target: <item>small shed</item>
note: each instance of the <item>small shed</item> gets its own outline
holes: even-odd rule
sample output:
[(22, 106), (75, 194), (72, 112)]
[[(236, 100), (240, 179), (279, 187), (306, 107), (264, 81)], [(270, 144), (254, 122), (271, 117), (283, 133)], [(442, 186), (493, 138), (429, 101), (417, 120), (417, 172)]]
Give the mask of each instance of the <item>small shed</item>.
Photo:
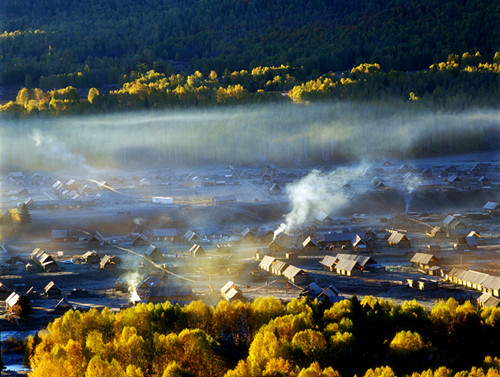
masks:
[(99, 264), (100, 262), (100, 258), (95, 251), (88, 251), (82, 255), (82, 258), (85, 263), (92, 264)]
[(262, 259), (259, 265), (259, 268), (266, 271), (271, 272), (271, 268), (273, 264), (276, 260), (276, 258), (268, 255), (265, 255)]
[(134, 246), (142, 246), (147, 244), (148, 240), (148, 236), (142, 233), (140, 233), (134, 238), (133, 243)]
[(448, 216), (447, 216), (443, 222), (445, 228), (452, 230), (465, 229), (465, 224), (459, 219), (454, 216), (450, 215)]
[(164, 261), (163, 255), (159, 249), (155, 245), (151, 244), (148, 248), (145, 253), (145, 256), (152, 261), (156, 263), (160, 263)]
[(292, 241), (289, 236), (282, 234), (269, 243), (268, 247), (271, 253), (284, 253), (288, 251), (295, 250), (296, 250), (296, 246)]
[(278, 260), (274, 262), (271, 268), (271, 271), (274, 275), (281, 276), (286, 269), (287, 267), (288, 269), (289, 264), (283, 261)]
[(249, 228), (246, 228), (241, 234), (240, 240), (244, 242), (254, 242), (256, 238), (256, 234)]
[(305, 271), (297, 267), (290, 265), (289, 265), (282, 274), (284, 276), (295, 284), (302, 284), (308, 281), (308, 276)]
[(305, 252), (313, 252), (318, 251), (318, 247), (317, 242), (314, 241), (311, 237), (312, 236), (308, 236), (302, 243), (302, 251)]
[(440, 266), (441, 262), (439, 258), (432, 254), (423, 253), (419, 253), (417, 252), (412, 258), (410, 261), (414, 267), (423, 268), (423, 269), (427, 269), (434, 266)]
[(398, 232), (393, 232), (388, 239), (388, 242), (389, 246), (401, 248), (409, 248), (411, 247), (411, 243), (406, 234)]
[(95, 247), (103, 245), (106, 243), (104, 236), (98, 231), (96, 231), (94, 235), (90, 238), (88, 242), (89, 246)]
[(333, 220), (327, 213), (320, 211), (315, 217), (314, 221), (317, 225), (324, 226), (330, 226), (334, 225), (334, 221)]
[(65, 313), (70, 310), (74, 310), (74, 308), (72, 304), (70, 303), (69, 302), (66, 297), (63, 297), (56, 305), (52, 311), (53, 314), (61, 315)]
[(198, 244), (194, 244), (189, 250), (189, 253), (194, 257), (198, 257), (206, 255), (206, 253), (202, 246)]
[(191, 230), (187, 230), (184, 234), (183, 236), (186, 242), (191, 243), (196, 242), (200, 242), (200, 238), (195, 232)]
[(426, 235), (433, 238), (446, 238), (447, 236), (447, 234), (445, 230), (438, 226), (434, 226), (430, 231), (426, 232)]
[(20, 296), (16, 292), (12, 292), (5, 300), (5, 303), (6, 309), (10, 309), (14, 306), (16, 305), (19, 300)]
[(226, 293), (224, 298), (229, 302), (238, 301), (244, 302), (247, 301), (245, 297), (243, 296), (242, 292), (234, 287), (231, 287)]
[(325, 269), (333, 272), (335, 270), (335, 266), (338, 261), (337, 257), (331, 256), (324, 256), (324, 258), (319, 262), (323, 267)]
[(477, 302), (478, 306), (483, 307), (491, 307), (496, 308), (500, 307), (500, 299), (496, 297), (493, 297), (491, 294), (487, 293), (483, 293), (477, 300)]
[(114, 269), (117, 267), (117, 263), (114, 256), (105, 255), (101, 260), (100, 263), (100, 268), (103, 269)]
[(62, 297), (62, 293), (60, 289), (57, 287), (53, 281), (50, 281), (44, 288), (44, 295), (48, 298), (58, 298)]
[(493, 216), (498, 216), (500, 213), (500, 204), (496, 202), (488, 201), (483, 207), (483, 211)]
[(337, 274), (349, 276), (357, 275), (361, 275), (362, 273), (362, 268), (360, 264), (355, 260), (344, 259), (340, 259), (336, 265), (335, 267), (335, 271)]

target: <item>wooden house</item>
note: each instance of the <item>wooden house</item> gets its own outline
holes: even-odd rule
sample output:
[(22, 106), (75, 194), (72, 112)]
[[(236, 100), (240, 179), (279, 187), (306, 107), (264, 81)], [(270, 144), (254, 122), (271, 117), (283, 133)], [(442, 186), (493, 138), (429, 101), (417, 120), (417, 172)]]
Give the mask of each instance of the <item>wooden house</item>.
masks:
[(371, 252), (371, 250), (368, 246), (366, 242), (357, 234), (356, 235), (352, 241), (351, 240), (353, 250), (359, 252)]
[(355, 237), (357, 233), (336, 233), (330, 232), (322, 235), (322, 236), (318, 242), (319, 247), (323, 249), (327, 249), (333, 247), (338, 247), (345, 246), (352, 247), (352, 241)]
[(325, 269), (329, 271), (335, 271), (335, 265), (336, 265), (338, 261), (337, 257), (326, 255), (328, 256), (324, 256), (322, 260), (319, 262), (323, 267)]
[(272, 274), (276, 275), (277, 276), (281, 276), (289, 265), (289, 264), (283, 261), (277, 260), (272, 264), (271, 269)]
[(312, 236), (308, 236), (302, 243), (302, 251), (306, 253), (309, 252), (313, 252), (318, 251), (318, 246), (316, 242), (310, 237)]
[(113, 256), (106, 255), (101, 259), (100, 264), (100, 269), (115, 269), (117, 266), (117, 261), (115, 257)]
[(177, 229), (173, 228), (163, 228), (159, 229), (153, 229), (152, 234), (152, 240), (155, 241), (161, 242), (162, 241), (169, 241), (173, 242), (177, 240), (178, 235), (177, 233)]
[(493, 276), (489, 275), (482, 281), (481, 286), (483, 292), (488, 293), (494, 296), (500, 297), (500, 277), (498, 276)]
[(308, 274), (307, 276), (306, 272), (299, 268), (291, 265), (289, 265), (282, 274), (284, 276), (295, 284), (301, 284), (305, 283), (308, 279)]
[(196, 243), (200, 242), (200, 238), (195, 232), (191, 230), (187, 230), (184, 234), (183, 236), (185, 241), (188, 243), (193, 244), (191, 243)]
[(492, 294), (487, 293), (483, 293), (477, 300), (477, 302), (478, 306), (483, 307), (491, 307), (496, 308), (500, 307), (500, 299), (491, 295)]
[(142, 282), (137, 285), (136, 290), (137, 293), (141, 300), (148, 300), (150, 295), (150, 291), (152, 287), (156, 287), (164, 284), (158, 277), (150, 275), (145, 278)]
[(282, 190), (280, 186), (276, 183), (271, 183), (267, 188), (269, 193), (273, 195), (280, 195), (282, 192)]
[(6, 309), (11, 309), (18, 303), (20, 296), (16, 292), (12, 292), (5, 300), (5, 305)]
[(142, 233), (140, 233), (134, 238), (133, 243), (134, 246), (142, 246), (147, 244), (149, 237), (146, 235)]
[(465, 224), (459, 219), (451, 215), (448, 215), (443, 222), (444, 227), (449, 230), (452, 230), (465, 229)]
[(96, 231), (94, 235), (90, 238), (88, 242), (89, 246), (94, 247), (96, 247), (104, 245), (106, 242), (106, 241), (103, 235), (98, 231)]
[(336, 265), (335, 266), (335, 271), (337, 274), (349, 276), (357, 275), (361, 275), (362, 273), (362, 268), (360, 264), (355, 260), (344, 259), (340, 259)]
[(54, 314), (61, 315), (65, 313), (70, 310), (74, 310), (74, 308), (72, 304), (70, 303), (69, 302), (66, 297), (63, 297), (55, 306), (51, 313)]
[(392, 232), (387, 241), (388, 241), (389, 246), (401, 248), (409, 248), (411, 247), (411, 243), (405, 233), (396, 232)]
[(474, 238), (476, 241), (476, 245), (484, 245), (485, 243), (484, 239), (482, 238), (480, 234), (474, 231), (470, 231), (465, 238), (470, 239)]
[(246, 299), (243, 295), (241, 290), (235, 285), (233, 281), (228, 281), (221, 289), (221, 296), (226, 300), (230, 302), (235, 301), (241, 301), (245, 303)]
[(194, 244), (189, 250), (188, 253), (194, 257), (198, 257), (206, 255), (206, 253), (202, 246), (198, 244)]
[(62, 293), (60, 289), (57, 287), (53, 281), (50, 281), (44, 288), (44, 293), (45, 297), (50, 298), (60, 298), (62, 297)]
[(95, 251), (88, 251), (81, 256), (83, 257), (81, 257), (84, 262), (88, 264), (99, 264), (100, 262), (100, 258)]
[(271, 253), (284, 253), (288, 251), (295, 250), (296, 250), (297, 247), (287, 235), (285, 235), (281, 234), (268, 244), (268, 247)]
[(362, 269), (367, 269), (378, 264), (377, 263), (372, 257), (360, 255), (350, 254), (346, 254), (340, 253), (335, 256), (338, 261), (343, 260), (352, 260), (358, 262)]
[(265, 255), (262, 259), (259, 265), (259, 268), (266, 271), (271, 272), (271, 268), (273, 264), (276, 260), (276, 258), (268, 255)]
[(433, 238), (446, 238), (447, 236), (447, 234), (445, 230), (438, 226), (434, 226), (430, 231), (426, 232), (426, 235)]
[(425, 269), (429, 269), (431, 267), (436, 266), (440, 266), (441, 262), (439, 258), (438, 258), (432, 254), (422, 253), (416, 253), (412, 258), (410, 261), (414, 267)]
[(500, 204), (496, 202), (494, 202), (488, 201), (483, 207), (483, 211), (493, 216), (499, 216), (500, 214)]
[(243, 242), (248, 242), (250, 243), (255, 242), (256, 238), (257, 238), (255, 233), (249, 228), (246, 228), (241, 234), (240, 240)]
[(324, 212), (321, 211), (315, 216), (314, 223), (320, 226), (330, 226), (334, 225), (334, 221), (333, 220), (329, 215)]
[(155, 245), (151, 244), (148, 248), (145, 253), (145, 256), (152, 261), (156, 263), (160, 263), (164, 261), (164, 257), (159, 248), (158, 249)]
[(69, 230), (52, 230), (51, 233), (51, 241), (54, 242), (76, 242), (79, 240), (77, 236), (73, 234), (73, 232)]
[(192, 297), (192, 288), (188, 285), (182, 282), (175, 279), (170, 279), (168, 283), (156, 286), (150, 288), (149, 297), (147, 301), (153, 303), (162, 303), (166, 301), (174, 302), (177, 301), (182, 301), (184, 302), (191, 301)]

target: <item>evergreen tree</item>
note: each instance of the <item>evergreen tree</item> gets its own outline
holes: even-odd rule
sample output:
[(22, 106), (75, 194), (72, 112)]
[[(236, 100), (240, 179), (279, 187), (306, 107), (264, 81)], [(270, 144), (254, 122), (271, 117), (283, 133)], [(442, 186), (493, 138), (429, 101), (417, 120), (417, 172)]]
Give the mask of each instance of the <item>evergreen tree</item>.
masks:
[(28, 207), (26, 204), (27, 203), (23, 203), (21, 207), (20, 218), (20, 223), (23, 224), (27, 224), (31, 222), (31, 216), (29, 212)]

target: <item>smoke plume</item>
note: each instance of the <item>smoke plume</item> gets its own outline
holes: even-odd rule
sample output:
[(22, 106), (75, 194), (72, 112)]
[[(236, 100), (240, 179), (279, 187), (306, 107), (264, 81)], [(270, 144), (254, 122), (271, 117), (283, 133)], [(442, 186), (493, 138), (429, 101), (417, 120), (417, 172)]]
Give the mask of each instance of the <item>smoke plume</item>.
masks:
[[(320, 212), (333, 215), (347, 206), (351, 197), (352, 196), (366, 190), (367, 186), (361, 183), (363, 176), (369, 167), (367, 164), (362, 164), (356, 167), (340, 168), (330, 172), (323, 172), (319, 170), (313, 170), (309, 174), (298, 181), (287, 186), (286, 190), (293, 209), (285, 216), (285, 222), (281, 224), (275, 232), (275, 237), (281, 233), (290, 233), (313, 221), (314, 217)], [(347, 183), (357, 188), (356, 194), (352, 189), (347, 190), (344, 186)]]

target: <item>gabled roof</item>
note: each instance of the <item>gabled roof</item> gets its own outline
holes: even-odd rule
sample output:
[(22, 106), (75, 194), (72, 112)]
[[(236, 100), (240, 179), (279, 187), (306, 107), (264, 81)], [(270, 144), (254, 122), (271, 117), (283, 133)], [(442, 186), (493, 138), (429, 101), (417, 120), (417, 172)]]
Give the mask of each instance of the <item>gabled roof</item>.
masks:
[(496, 202), (494, 202), (488, 201), (483, 207), (483, 209), (487, 210), (491, 210), (492, 211), (496, 210), (500, 204)]
[(432, 254), (422, 253), (416, 253), (411, 259), (410, 261), (411, 263), (428, 264), (433, 260), (435, 260), (439, 261), (439, 259), (433, 255)]
[(361, 269), (361, 266), (357, 261), (353, 260), (344, 259), (340, 259), (337, 264), (335, 268), (341, 270), (348, 271), (352, 271), (355, 269)]
[(481, 238), (483, 238), (479, 235), (480, 234), (474, 231), (470, 231), (467, 235), (466, 237), (470, 237)]
[(311, 246), (311, 245), (317, 247), (317, 243), (309, 236), (302, 242), (302, 247)]
[(388, 243), (389, 242), (397, 244), (402, 241), (407, 241), (408, 239), (405, 233), (393, 232), (388, 239)]
[(203, 249), (201, 245), (197, 244), (194, 244), (189, 250), (189, 251), (192, 255), (196, 255), (198, 254), (200, 255), (205, 254), (205, 250)]
[(328, 232), (330, 233), (325, 233), (323, 236), (323, 241), (326, 242), (343, 242), (352, 241), (352, 240), (356, 235), (356, 233), (338, 233)]
[(221, 289), (221, 293), (224, 297), (226, 293), (226, 292), (235, 285), (233, 281), (228, 281)]
[(96, 252), (94, 251), (88, 251), (82, 255), (82, 258), (86, 259), (87, 258), (91, 256), (97, 256)]
[(467, 270), (455, 267), (448, 273), (449, 276), (454, 277), (458, 279), (463, 280), (463, 278), (468, 271)]
[(434, 236), (439, 233), (441, 232), (446, 233), (442, 228), (438, 226), (434, 226), (430, 232), (428, 233), (431, 234), (433, 236)]
[(481, 284), (484, 288), (496, 290), (500, 290), (500, 277), (496, 276), (494, 276), (488, 275)]
[(54, 309), (61, 308), (67, 308), (73, 310), (75, 309), (71, 303), (70, 304), (66, 297), (63, 297), (56, 305), (54, 308)]
[(277, 245), (285, 249), (294, 249), (296, 245), (293, 242), (288, 236), (284, 235), (277, 236), (274, 240), (269, 243), (268, 247), (272, 245)]
[(370, 265), (377, 264), (375, 260), (372, 258), (368, 256), (357, 255), (353, 254), (346, 254), (339, 253), (336, 257), (339, 261), (342, 260), (350, 260), (355, 261), (359, 263), (362, 268), (366, 265)]
[(301, 269), (297, 267), (290, 265), (289, 265), (282, 274), (283, 275), (289, 279), (293, 279), (296, 276), (300, 274), (305, 274), (305, 272)]
[(105, 242), (105, 239), (103, 235), (98, 231), (96, 231), (94, 235), (93, 235), (89, 241), (90, 242), (94, 241), (95, 240), (99, 242)]
[(273, 263), (272, 270), (277, 271), (281, 273), (289, 266), (289, 264), (283, 261), (277, 260), (274, 264)]
[(320, 223), (324, 222), (325, 221), (330, 221), (332, 220), (330, 216), (324, 212), (320, 211), (315, 217), (315, 220)]
[(226, 292), (224, 296), (227, 301), (236, 300), (246, 301), (245, 297), (242, 295), (241, 291), (236, 288), (233, 286)]
[(351, 242), (354, 248), (355, 247), (366, 246), (366, 244), (361, 237), (357, 234), (356, 235)]
[(500, 303), (500, 299), (495, 297), (494, 297), (488, 293), (483, 293), (477, 300), (477, 302), (483, 306), (488, 307), (498, 307), (498, 306)]
[(109, 263), (112, 263), (113, 261), (114, 256), (106, 255), (101, 259), (100, 264), (101, 268), (102, 267)]
[(153, 229), (153, 237), (176, 237), (177, 235), (177, 229), (173, 228), (163, 228), (161, 229)]
[(158, 277), (154, 276), (147, 276), (139, 285), (138, 283), (138, 287), (145, 285), (151, 288), (152, 287), (158, 286), (162, 284), (162, 282)]
[(255, 233), (249, 228), (247, 228), (241, 233), (241, 237), (242, 239), (246, 237), (247, 236), (255, 237)]
[(324, 257), (319, 263), (327, 267), (332, 267), (336, 264), (338, 260), (337, 257), (330, 256), (326, 255), (328, 256), (324, 256)]
[(41, 248), (36, 248), (32, 251), (31, 255), (31, 259), (37, 259), (42, 255), (45, 253)]
[(52, 230), (51, 233), (51, 238), (55, 239), (60, 238), (66, 238), (71, 236), (71, 232), (67, 230)]
[(52, 280), (51, 282), (50, 282), (44, 287), (44, 291), (47, 292), (52, 289), (56, 289), (60, 291), (60, 290), (55, 284)]
[(276, 260), (276, 258), (271, 256), (265, 255), (262, 259), (259, 265), (259, 268), (264, 269), (269, 269), (271, 266)]
[(188, 241), (190, 241), (196, 238), (197, 238), (197, 234), (193, 231), (191, 230), (187, 230), (184, 234), (184, 238)]
[(163, 256), (160, 250), (153, 244), (150, 244), (145, 253), (146, 256), (151, 257), (152, 253), (153, 254), (159, 253), (162, 257)]
[(471, 270), (468, 270), (464, 275), (462, 279), (473, 284), (477, 284), (480, 285), (489, 275), (479, 272)]
[(12, 292), (7, 298), (5, 301), (8, 306), (11, 307), (12, 307), (17, 304), (18, 301), (20, 297), (18, 293)]

